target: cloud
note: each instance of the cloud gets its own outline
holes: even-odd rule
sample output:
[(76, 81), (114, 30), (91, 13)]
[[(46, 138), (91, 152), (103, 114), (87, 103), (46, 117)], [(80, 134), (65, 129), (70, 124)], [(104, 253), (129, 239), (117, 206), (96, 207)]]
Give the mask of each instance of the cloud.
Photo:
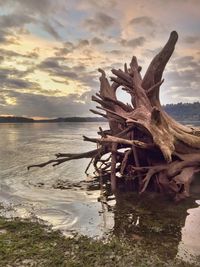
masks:
[(86, 19), (84, 22), (84, 26), (88, 28), (89, 30), (94, 31), (98, 31), (105, 30), (111, 27), (115, 24), (115, 19), (112, 17), (102, 12), (97, 12), (99, 13), (96, 13), (95, 17), (91, 19)]
[(90, 105), (89, 107), (87, 102), (86, 104), (82, 102), (82, 96), (75, 94), (70, 94), (67, 96), (58, 97), (52, 96), (45, 96), (40, 94), (36, 94), (22, 93), (14, 91), (10, 91), (7, 97), (13, 99), (17, 100), (15, 105), (7, 105), (2, 107), (0, 106), (0, 113), (7, 114), (14, 114), (17, 116), (41, 117), (56, 117), (79, 116), (91, 116), (91, 113), (89, 111)]
[(28, 69), (24, 71), (20, 70), (18, 70), (15, 68), (5, 67), (1, 67), (0, 70), (0, 77), (6, 77), (10, 76), (20, 78), (24, 77), (35, 70), (32, 69)]
[(35, 70), (31, 68), (24, 71), (22, 71), (12, 68), (7, 67), (2, 68), (1, 66), (0, 71), (0, 79), (1, 89), (11, 90), (16, 89), (18, 90), (19, 89), (39, 90), (40, 88), (39, 84), (31, 81), (24, 77), (26, 77), (26, 76), (34, 71)]
[(76, 47), (77, 48), (82, 48), (88, 46), (90, 45), (88, 44), (90, 44), (88, 40), (84, 39), (83, 39), (79, 40), (79, 41)]
[(32, 16), (25, 14), (24, 14), (21, 12), (17, 13), (13, 12), (5, 15), (0, 15), (0, 44), (4, 45), (7, 44), (19, 44), (20, 36), (21, 33), (27, 32), (29, 31), (25, 30), (25, 26), (35, 22), (36, 24), (36, 19)]
[(123, 51), (118, 49), (114, 49), (114, 50), (109, 51), (106, 53), (116, 56), (120, 56), (124, 54), (124, 52)]
[(39, 13), (46, 14), (49, 13), (52, 9), (54, 5), (55, 8), (55, 4), (53, 4), (53, 1), (45, 0), (41, 0), (37, 1), (33, 0), (18, 0), (16, 4), (24, 9), (28, 11), (32, 11), (34, 13)]
[(22, 54), (14, 51), (13, 50), (9, 50), (1, 48), (0, 49), (0, 54), (5, 60), (9, 60), (13, 58), (15, 59), (19, 57), (31, 59), (35, 59), (39, 57), (39, 52), (38, 54), (35, 50), (26, 54)]
[(52, 78), (52, 80), (54, 80), (60, 78), (64, 79), (62, 83), (68, 84), (69, 80), (81, 83), (83, 87), (82, 91), (86, 90), (84, 88), (85, 86), (91, 88), (97, 88), (98, 86), (98, 82), (96, 81), (97, 73), (97, 72), (87, 70), (86, 66), (84, 64), (80, 63), (73, 66), (70, 66), (66, 65), (66, 59), (61, 57), (49, 57), (51, 58), (47, 58), (38, 65), (38, 68), (43, 71), (47, 72)]
[(71, 42), (67, 41), (63, 43), (61, 48), (59, 48), (55, 47), (55, 55), (60, 57), (61, 56), (65, 56), (70, 53), (74, 51), (75, 47), (75, 45)]
[(0, 17), (0, 24), (1, 28), (5, 29), (6, 28), (15, 28), (20, 27), (33, 22), (35, 20), (32, 16), (24, 14), (20, 14), (10, 13), (12, 14), (2, 15)]
[(70, 53), (71, 53), (75, 50), (76, 50), (80, 49), (85, 48), (90, 45), (90, 41), (86, 39), (79, 39), (76, 44), (68, 41), (62, 43), (62, 47), (58, 48), (59, 47), (55, 47), (55, 55), (59, 57), (65, 56), (69, 54)]
[[(58, 40), (61, 38), (58, 32), (57, 28), (63, 27), (62, 23), (53, 17), (59, 11), (64, 11), (60, 8), (62, 5), (63, 1), (60, 1), (59, 4), (56, 4), (55, 1), (47, 0), (42, 0), (38, 1), (28, 0), (29, 1), (23, 0), (7, 0), (10, 5), (7, 5), (8, 11), (7, 9), (8, 14), (2, 14), (0, 17), (0, 27), (3, 29), (17, 29), (25, 27), (27, 25), (32, 23), (35, 28), (37, 25), (41, 25), (42, 28), (53, 37)], [(1, 38), (3, 43), (4, 40)]]
[(146, 39), (142, 36), (140, 37), (129, 40), (122, 39), (121, 42), (120, 40), (121, 45), (130, 47), (135, 48), (139, 46), (143, 46), (144, 42), (145, 44)]
[(147, 27), (154, 27), (155, 25), (155, 24), (152, 18), (147, 16), (139, 16), (141, 17), (136, 17), (130, 20), (129, 24), (134, 25), (141, 25)]
[(165, 73), (165, 86), (166, 88), (164, 93), (171, 96), (175, 99), (177, 97), (176, 102), (180, 102), (180, 99), (184, 99), (183, 102), (190, 102), (194, 101), (195, 96), (196, 100), (200, 100), (200, 92), (199, 88), (200, 80), (200, 61), (195, 60), (193, 57), (189, 56), (179, 58), (175, 58), (172, 63), (174, 67), (174, 70), (170, 70)]
[(199, 68), (200, 71), (200, 62), (196, 61), (193, 56), (183, 56), (185, 57), (180, 57), (173, 60), (173, 63), (175, 67), (179, 70), (181, 70), (187, 68), (192, 68), (195, 73)]
[(200, 40), (200, 36), (186, 36), (184, 39), (185, 43), (190, 44), (198, 43)]
[(30, 13), (35, 15), (39, 14), (46, 15), (50, 15), (51, 13), (55, 13), (55, 11), (59, 11), (59, 10), (63, 9), (66, 4), (65, 1), (41, 0), (38, 1), (34, 0), (5, 0), (7, 1), (1, 0), (0, 2), (0, 6), (5, 6), (8, 8), (12, 8), (18, 11), (22, 11), (22, 10), (26, 12), (32, 12)]
[(2, 80), (2, 87), (14, 89), (34, 89), (34, 90), (38, 88), (40, 88), (38, 84), (33, 82), (31, 82), (27, 80), (20, 79), (14, 78), (7, 78), (6, 80), (5, 78), (3, 82)]
[(103, 39), (96, 37), (95, 37), (91, 39), (91, 44), (94, 45), (100, 45), (104, 43)]
[(12, 44), (16, 44), (18, 40), (18, 39), (13, 32), (7, 31), (9, 30), (4, 30), (0, 29), (0, 44), (3, 45)]
[(109, 10), (109, 8), (113, 8), (117, 5), (117, 1), (115, 0), (103, 0), (99, 1), (93, 0), (81, 0), (80, 2), (81, 7), (85, 7), (86, 5), (87, 9), (89, 7), (99, 10), (100, 10), (108, 8)]
[(73, 79), (77, 79), (78, 77), (78, 76), (75, 71), (71, 68), (65, 65), (61, 65), (60, 60), (60, 58), (52, 57), (51, 58), (47, 58), (38, 65), (38, 67), (39, 69), (47, 72), (52, 76), (59, 77), (67, 79), (68, 78)]
[(59, 34), (51, 24), (50, 22), (45, 20), (46, 21), (43, 21), (41, 22), (43, 27), (45, 30), (47, 32), (56, 39), (59, 39), (57, 40), (61, 39), (60, 35)]

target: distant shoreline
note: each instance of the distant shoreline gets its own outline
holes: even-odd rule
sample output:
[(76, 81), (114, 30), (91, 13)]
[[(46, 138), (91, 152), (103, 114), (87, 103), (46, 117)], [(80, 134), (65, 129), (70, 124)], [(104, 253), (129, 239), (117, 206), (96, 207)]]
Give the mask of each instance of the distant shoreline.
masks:
[[(172, 117), (177, 121), (191, 123), (200, 121), (200, 102), (196, 102), (192, 103), (188, 103), (168, 104), (163, 106), (164, 110)], [(0, 116), (0, 123), (45, 123), (66, 122), (105, 122), (106, 120), (105, 118), (99, 117), (82, 117), (78, 116), (68, 117), (60, 117), (52, 119), (44, 119), (36, 120), (31, 118), (16, 116)]]
[[(0, 117), (0, 124), (16, 124), (23, 123), (28, 124), (47, 123), (65, 123), (70, 122), (70, 123), (89, 122), (107, 122), (107, 120), (103, 118), (95, 117), (75, 117), (53, 119), (45, 120), (35, 120), (30, 118), (20, 117), (12, 117), (6, 118), (8, 117)], [(200, 120), (194, 120), (187, 118), (185, 119), (175, 119), (179, 122), (186, 125), (200, 125)]]
[(71, 117), (63, 118), (49, 119), (35, 120), (31, 118), (21, 117), (2, 116), (1, 116), (0, 117), (0, 123), (55, 123), (72, 122), (104, 122), (107, 121), (103, 118), (99, 117)]

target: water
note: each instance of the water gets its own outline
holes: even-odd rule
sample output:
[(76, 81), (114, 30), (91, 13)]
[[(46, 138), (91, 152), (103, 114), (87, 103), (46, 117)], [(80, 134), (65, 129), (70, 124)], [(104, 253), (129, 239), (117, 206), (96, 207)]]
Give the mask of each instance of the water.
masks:
[[(93, 236), (101, 237), (111, 233), (119, 236), (123, 235), (136, 240), (144, 240), (154, 248), (168, 248), (170, 257), (179, 256), (189, 258), (191, 253), (194, 256), (200, 255), (200, 184), (196, 178), (196, 184), (193, 188), (193, 197), (183, 203), (176, 205), (167, 200), (162, 200), (149, 195), (146, 201), (133, 194), (123, 196), (116, 201), (114, 200), (107, 206), (97, 201), (99, 195), (99, 191), (89, 191), (73, 188), (66, 190), (55, 189), (52, 187), (58, 179), (64, 181), (79, 182), (87, 178), (84, 172), (89, 160), (85, 159), (70, 161), (56, 167), (48, 166), (44, 168), (34, 168), (28, 171), (27, 166), (33, 164), (38, 163), (52, 159), (54, 154), (61, 152), (75, 153), (84, 152), (96, 148), (95, 144), (82, 141), (82, 135), (96, 137), (99, 123), (78, 123), (14, 124), (0, 124), (0, 200), (6, 208), (6, 214), (12, 216), (28, 217), (33, 216), (44, 220), (52, 225), (54, 229), (59, 229), (68, 234), (72, 231), (76, 231), (82, 234)], [(106, 123), (101, 123), (101, 128), (106, 129)], [(164, 247), (159, 245), (164, 241)]]
[[(89, 135), (95, 137), (97, 126), (95, 123), (51, 123), (44, 124), (0, 124), (0, 149), (1, 153), (0, 162), (0, 201), (9, 206), (11, 204), (17, 215), (25, 217), (33, 214), (39, 218), (47, 221), (55, 227), (64, 231), (69, 230), (77, 230), (83, 234), (94, 235), (101, 235), (102, 229), (102, 220), (98, 212), (101, 206), (97, 200), (99, 192), (88, 193), (82, 190), (66, 190), (53, 189), (52, 186), (58, 179), (66, 181), (66, 180), (74, 182), (83, 180), (86, 178), (84, 171), (88, 163), (87, 159), (72, 161), (56, 167), (48, 166), (44, 168), (27, 170), (28, 165), (45, 161), (54, 158), (54, 154), (59, 152), (80, 153), (95, 148), (95, 144), (91, 143), (86, 143), (82, 141), (82, 135)], [(37, 187), (38, 183), (44, 184), (43, 188)]]

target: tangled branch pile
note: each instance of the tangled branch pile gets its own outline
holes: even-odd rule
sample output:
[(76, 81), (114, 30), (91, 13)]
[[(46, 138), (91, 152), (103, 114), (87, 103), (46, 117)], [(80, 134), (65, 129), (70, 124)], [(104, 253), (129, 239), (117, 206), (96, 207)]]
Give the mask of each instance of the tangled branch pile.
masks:
[[(196, 128), (184, 126), (177, 122), (164, 111), (160, 103), (159, 96), (160, 87), (163, 82), (162, 75), (166, 65), (174, 50), (178, 37), (177, 33), (174, 30), (170, 35), (169, 39), (163, 49), (155, 57), (150, 64), (143, 79), (141, 75), (141, 68), (138, 64), (136, 57), (133, 57), (129, 69), (125, 63), (124, 70), (111, 70), (115, 77), (111, 77), (112, 84), (110, 84), (103, 69), (98, 69), (101, 74), (100, 81), (100, 92), (91, 99), (101, 105), (96, 108), (103, 111), (91, 110), (94, 114), (100, 115), (107, 119), (109, 126), (109, 130), (102, 130), (100, 127), (99, 138), (90, 138), (84, 136), (84, 140), (99, 144), (98, 149), (80, 154), (70, 154), (62, 153), (56, 154), (57, 158), (44, 163), (30, 166), (28, 167), (43, 167), (49, 164), (58, 165), (70, 160), (82, 158), (91, 158), (91, 162), (94, 166), (96, 174), (100, 177), (109, 177), (113, 194), (117, 192), (119, 187), (122, 184), (128, 185), (129, 189), (142, 193), (146, 190), (150, 190), (163, 193), (170, 193), (178, 200), (189, 196), (189, 189), (193, 174), (200, 171), (200, 130)], [(119, 101), (116, 96), (116, 90), (120, 87), (131, 95), (131, 105)]]

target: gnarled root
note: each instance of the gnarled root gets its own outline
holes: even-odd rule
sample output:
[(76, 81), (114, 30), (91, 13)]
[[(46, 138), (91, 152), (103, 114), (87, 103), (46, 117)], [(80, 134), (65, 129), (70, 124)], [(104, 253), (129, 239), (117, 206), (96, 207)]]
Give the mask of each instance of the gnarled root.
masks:
[[(93, 96), (92, 100), (98, 103), (97, 108), (103, 111), (90, 110), (94, 113), (102, 116), (107, 119), (109, 126), (109, 130), (102, 130), (100, 127), (99, 138), (90, 138), (84, 136), (84, 140), (97, 143), (99, 148), (85, 153), (77, 154), (57, 154), (57, 159), (27, 167), (43, 167), (49, 164), (58, 165), (67, 161), (82, 158), (91, 158), (97, 175), (101, 174), (101, 177), (109, 177), (111, 184), (112, 191), (116, 192), (123, 182), (125, 185), (127, 180), (132, 182), (134, 189), (141, 193), (147, 190), (151, 190), (159, 192), (172, 193), (176, 200), (184, 198), (189, 195), (189, 189), (193, 174), (200, 170), (200, 129), (184, 126), (177, 122), (167, 114), (162, 108), (159, 98), (160, 87), (164, 81), (162, 75), (166, 65), (174, 50), (178, 37), (179, 36), (174, 30), (170, 35), (169, 39), (163, 49), (155, 57), (150, 64), (143, 79), (140, 72), (141, 68), (138, 64), (136, 56), (132, 58), (129, 69), (125, 63), (124, 70), (112, 70), (113, 76), (110, 84), (103, 69), (98, 69), (101, 74), (100, 81), (100, 92)], [(131, 104), (125, 104), (117, 99), (116, 90), (120, 87), (131, 95)]]

